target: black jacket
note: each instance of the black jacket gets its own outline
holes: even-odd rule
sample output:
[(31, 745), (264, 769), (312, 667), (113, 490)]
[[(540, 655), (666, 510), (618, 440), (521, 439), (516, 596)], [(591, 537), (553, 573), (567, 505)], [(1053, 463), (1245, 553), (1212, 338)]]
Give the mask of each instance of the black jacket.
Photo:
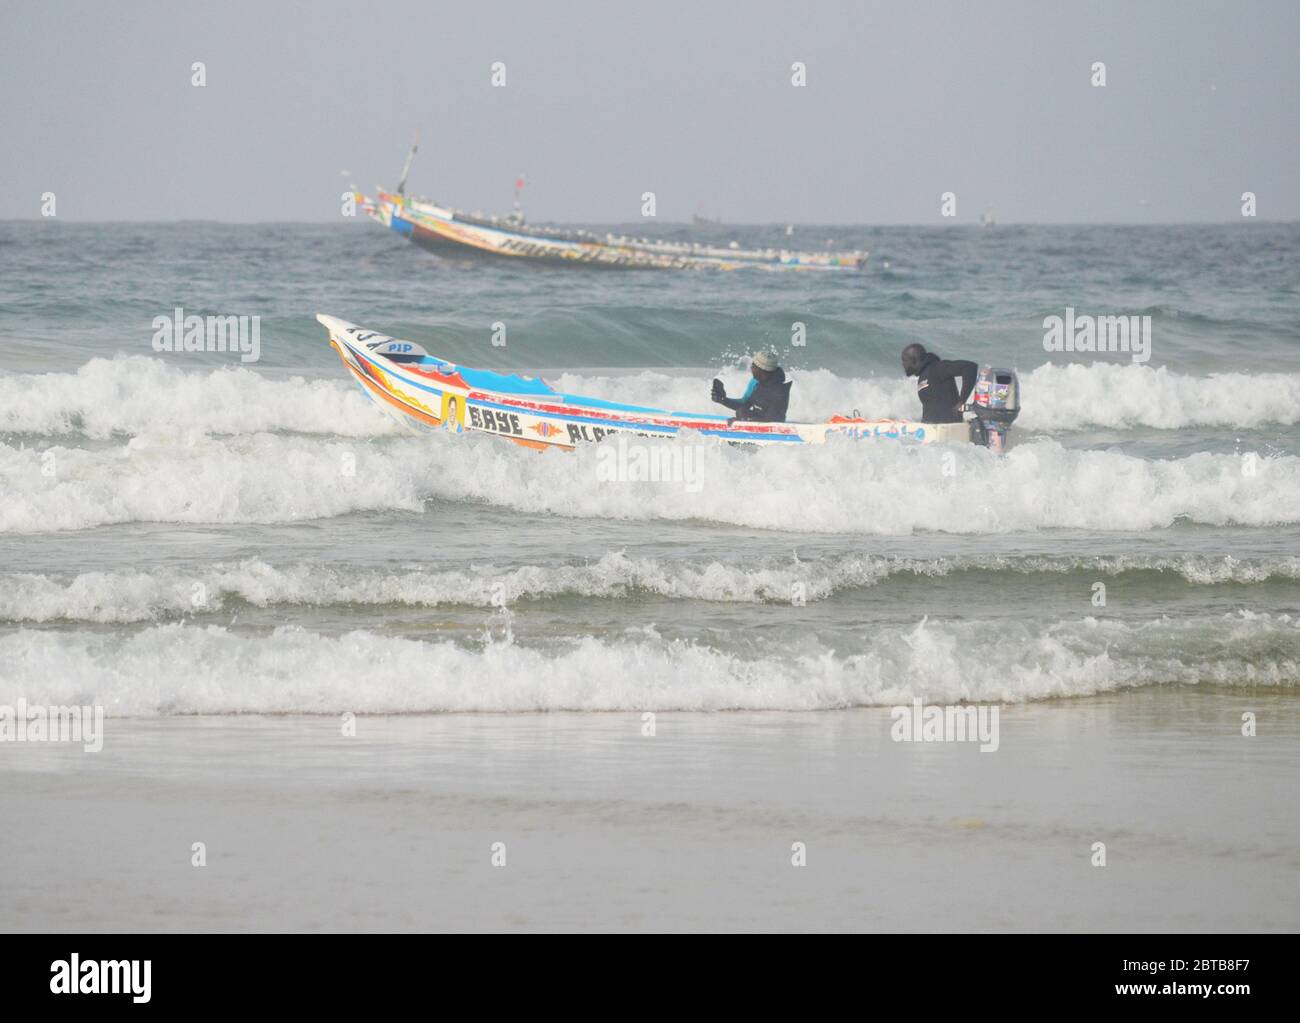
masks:
[(748, 398), (723, 398), (715, 400), (736, 412), (736, 420), (764, 422), (785, 422), (787, 412), (791, 383), (785, 380), (784, 370), (778, 367), (769, 374), (766, 379), (757, 381), (756, 386)]
[[(922, 405), (922, 422), (932, 424), (961, 422), (963, 418), (957, 407), (966, 403), (975, 385), (979, 366), (974, 362), (962, 360), (943, 360), (933, 353), (928, 353), (917, 376), (918, 395)], [(962, 388), (959, 395), (955, 380), (956, 376), (961, 378)]]

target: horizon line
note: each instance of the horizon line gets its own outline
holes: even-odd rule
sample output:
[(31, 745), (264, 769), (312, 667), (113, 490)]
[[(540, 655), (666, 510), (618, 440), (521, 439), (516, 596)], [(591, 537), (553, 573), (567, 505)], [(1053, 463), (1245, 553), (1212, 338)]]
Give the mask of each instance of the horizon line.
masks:
[[(912, 221), (874, 222), (727, 221), (705, 225), (710, 228), (745, 228), (760, 227), (785, 228), (788, 224), (798, 228), (881, 228), (904, 227), (933, 228), (974, 227), (984, 229), (1007, 227), (1188, 227), (1221, 226), (1249, 222), (1282, 225), (1300, 224), (1300, 219), (1278, 219), (1259, 216), (1220, 220), (1089, 221), (1009, 220), (986, 224), (976, 221), (916, 222)], [(362, 222), (367, 218), (336, 218), (317, 220), (222, 220), (210, 218), (143, 219), (36, 217), (0, 217), (0, 224), (67, 222), (80, 225), (98, 224), (149, 225), (213, 224), (229, 226), (319, 226), (338, 223), (340, 219)], [(539, 220), (526, 222), (529, 227), (611, 227), (626, 228), (642, 222)], [(654, 223), (677, 227), (700, 227), (691, 222), (654, 218)]]

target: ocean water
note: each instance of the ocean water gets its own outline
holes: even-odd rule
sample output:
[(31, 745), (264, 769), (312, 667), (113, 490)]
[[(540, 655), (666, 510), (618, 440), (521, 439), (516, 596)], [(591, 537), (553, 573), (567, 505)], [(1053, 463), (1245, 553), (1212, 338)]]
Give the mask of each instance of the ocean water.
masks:
[[(108, 717), (102, 753), (67, 744), (0, 743), (0, 811), (31, 826), (0, 829), (0, 858), (38, 892), (75, 878), (112, 876), (84, 898), (58, 906), (20, 892), (0, 914), (1, 930), (458, 929), (1295, 930), (1300, 852), (1295, 784), (1300, 685), (1300, 225), (1198, 227), (799, 228), (798, 245), (870, 248), (862, 274), (606, 272), (439, 259), (374, 226), (0, 223), (0, 704), (101, 705)], [(706, 409), (711, 377), (740, 388), (749, 352), (774, 345), (794, 380), (790, 416), (915, 415), (916, 394), (897, 366), (904, 343), (1019, 370), (1025, 402), (1012, 451), (842, 443), (762, 451), (675, 439), (693, 475), (670, 483), (602, 480), (598, 449), (537, 453), (484, 436), (406, 436), (351, 384), (313, 317), (321, 311), (413, 340), (462, 364), (541, 373), (564, 390), (680, 409)], [(1003, 714), (999, 749), (891, 742), (891, 706), (913, 701), (997, 704)], [(1046, 352), (1043, 319), (1077, 313), (1151, 316), (1151, 356)], [(185, 313), (260, 316), (260, 355), (154, 352), (154, 319)], [(710, 227), (708, 241), (780, 245), (780, 229)], [(494, 874), (486, 858), (502, 841), (513, 866)], [(790, 870), (792, 842), (807, 845), (808, 871)], [(1090, 863), (1099, 840), (1114, 854), (1105, 872)], [(205, 871), (190, 864), (194, 841), (211, 849)]]
[[(1295, 692), (1300, 662), (1300, 226), (1264, 224), (1200, 227), (799, 228), (796, 243), (871, 249), (863, 274), (596, 272), (437, 258), (374, 226), (9, 223), (0, 228), (0, 701), (102, 702), (113, 715), (655, 709), (832, 709), (911, 700), (1029, 701), (1133, 687), (1266, 687)], [(1025, 394), (1016, 450), (1000, 459), (983, 450), (833, 444), (799, 451), (703, 447), (697, 482), (601, 482), (595, 449), (539, 454), (478, 436), (410, 438), (386, 422), (348, 381), (313, 316), (320, 311), (406, 337), (464, 364), (539, 372), (564, 389), (676, 408), (704, 408), (714, 374), (739, 388), (747, 352), (775, 345), (794, 379), (791, 418), (915, 414), (915, 394), (896, 366), (899, 347), (916, 340), (945, 355), (1017, 367)], [(1082, 313), (1152, 317), (1151, 356), (1045, 352), (1042, 320), (1070, 306)], [(152, 320), (179, 307), (188, 313), (261, 316), (260, 356), (154, 352)], [(709, 240), (779, 244), (778, 229), (708, 227)], [(793, 323), (805, 324), (806, 345), (791, 345)], [(495, 322), (506, 324), (506, 345), (491, 344)]]

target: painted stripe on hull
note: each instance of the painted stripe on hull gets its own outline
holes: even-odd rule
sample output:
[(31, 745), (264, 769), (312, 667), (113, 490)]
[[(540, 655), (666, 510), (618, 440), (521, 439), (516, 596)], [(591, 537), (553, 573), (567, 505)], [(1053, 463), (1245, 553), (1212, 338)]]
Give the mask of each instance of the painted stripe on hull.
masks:
[(497, 225), (474, 223), (458, 220), (454, 211), (421, 209), (386, 192), (380, 193), (374, 218), (414, 242), (431, 249), (459, 248), (468, 252), (554, 264), (627, 269), (717, 269), (727, 271), (748, 267), (770, 270), (821, 271), (859, 271), (866, 265), (867, 253), (849, 252), (830, 254), (788, 252), (768, 255), (756, 250), (737, 250), (734, 256), (718, 250), (681, 252), (654, 248), (656, 244), (627, 241), (578, 240), (516, 231)]
[[(474, 391), (456, 392), (463, 395), (469, 404), (478, 408), (527, 414), (539, 418), (626, 432), (650, 433), (666, 437), (674, 436), (684, 429), (696, 430), (704, 435), (725, 440), (799, 443), (805, 440), (797, 431), (780, 426), (733, 429), (693, 420), (661, 423), (641, 418), (620, 418), (612, 414), (574, 410), (570, 407), (548, 407), (548, 411), (539, 411), (529, 403)], [(384, 391), (397, 407), (411, 411), (418, 418), (422, 417), (416, 408), (388, 391)], [(445, 392), (402, 376), (403, 382), (441, 397)], [(351, 348), (351, 354), (373, 369), (380, 368), (373, 362)], [(389, 368), (382, 368), (381, 373), (397, 375)], [(551, 442), (550, 446), (572, 447), (570, 445)], [(365, 378), (368, 385), (380, 386), (371, 379)]]
[(444, 368), (435, 387), (406, 365), (391, 361), (359, 345), (346, 335), (353, 332), (373, 346), (394, 340), (331, 317), (320, 316), (321, 321), (330, 331), (330, 344), (367, 395), (406, 426), (423, 431), (442, 428), (452, 398), (458, 402), (458, 429), (494, 434), (534, 448), (555, 447), (570, 451), (578, 441), (598, 441), (611, 432), (652, 437), (671, 437), (687, 429), (715, 439), (743, 443), (823, 443), (831, 433), (858, 439), (884, 439), (905, 442), (970, 442), (970, 430), (967, 423), (934, 425), (897, 421), (838, 417), (823, 423), (728, 424), (719, 417), (699, 417), (693, 414), (662, 413), (657, 415), (610, 409), (593, 409), (530, 395), (514, 395), (480, 390), (464, 386), (455, 367), (429, 356), (424, 365), (441, 364)]

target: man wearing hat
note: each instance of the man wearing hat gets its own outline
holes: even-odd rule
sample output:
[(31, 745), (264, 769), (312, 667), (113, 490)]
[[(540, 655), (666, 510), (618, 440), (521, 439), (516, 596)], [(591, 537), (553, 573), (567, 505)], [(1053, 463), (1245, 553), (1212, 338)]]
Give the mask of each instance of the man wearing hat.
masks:
[(712, 400), (735, 411), (735, 420), (763, 422), (785, 422), (791, 383), (786, 381), (784, 372), (775, 353), (764, 351), (754, 356), (751, 366), (752, 378), (741, 398), (727, 398), (724, 386), (719, 379), (713, 379)]

